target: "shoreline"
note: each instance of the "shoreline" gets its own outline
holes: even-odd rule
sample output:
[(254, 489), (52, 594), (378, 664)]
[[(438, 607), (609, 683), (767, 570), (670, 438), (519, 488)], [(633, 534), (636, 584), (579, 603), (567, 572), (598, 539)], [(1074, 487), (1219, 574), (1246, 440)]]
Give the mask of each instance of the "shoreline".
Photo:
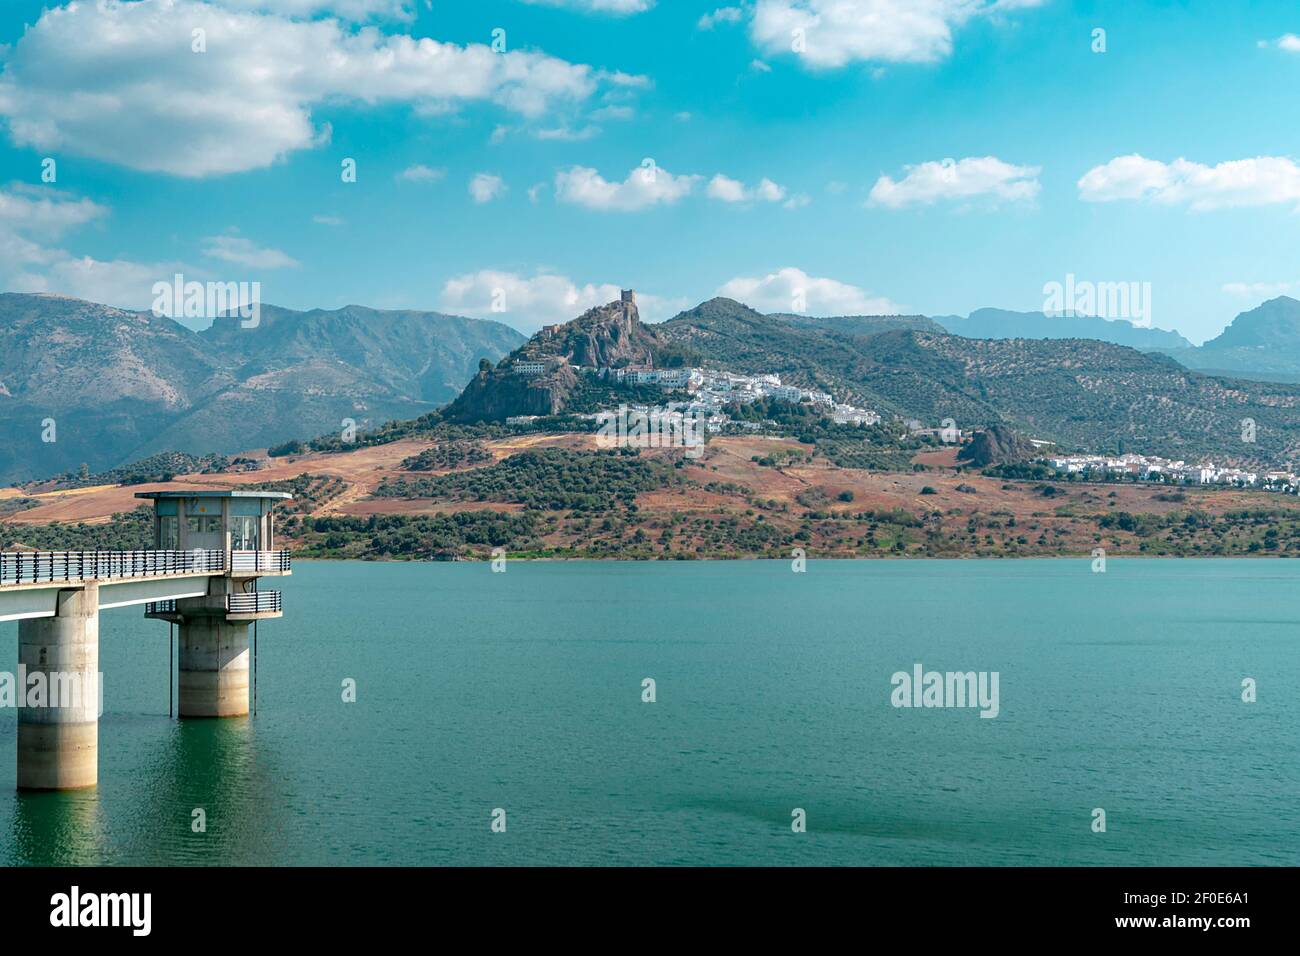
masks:
[[(1075, 554), (1007, 555), (915, 555), (897, 556), (804, 555), (806, 561), (870, 561), (875, 562), (946, 561), (952, 562), (985, 560), (990, 561), (1067, 560), (1092, 561), (1095, 557), (1090, 553)], [(644, 557), (622, 558), (579, 556), (570, 557), (550, 556), (516, 556), (506, 553), (505, 559), (512, 562), (547, 563), (584, 562), (615, 563), (735, 563), (765, 561), (784, 562), (795, 560), (792, 556), (777, 557), (757, 555), (750, 556), (677, 558), (673, 557)], [(422, 558), (313, 557), (301, 557), (293, 555), (293, 562), (351, 562), (385, 564), (490, 564), (494, 559), (490, 557), (449, 560)], [(1157, 560), (1298, 560), (1300, 555), (1271, 555), (1249, 554), (1211, 555), (1205, 554), (1183, 555), (1172, 554), (1160, 555), (1108, 552), (1105, 559)]]

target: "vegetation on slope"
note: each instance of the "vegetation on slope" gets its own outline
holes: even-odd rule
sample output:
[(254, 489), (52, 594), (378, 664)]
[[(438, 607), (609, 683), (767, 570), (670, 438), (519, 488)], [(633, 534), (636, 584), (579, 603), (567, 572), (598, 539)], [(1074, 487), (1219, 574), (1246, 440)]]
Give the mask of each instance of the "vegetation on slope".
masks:
[(602, 512), (622, 503), (624, 507), (632, 506), (638, 493), (680, 484), (685, 480), (672, 465), (642, 458), (634, 448), (597, 452), (577, 452), (565, 449), (544, 449), (520, 452), (494, 465), (470, 471), (430, 477), (387, 480), (375, 491), (378, 497), (435, 498), (463, 502), (472, 501), (522, 504), (526, 509)]
[(482, 442), (458, 440), (437, 444), (415, 455), (404, 458), (400, 465), (403, 470), (417, 472), (437, 471), (475, 466), (492, 462), (494, 458)]

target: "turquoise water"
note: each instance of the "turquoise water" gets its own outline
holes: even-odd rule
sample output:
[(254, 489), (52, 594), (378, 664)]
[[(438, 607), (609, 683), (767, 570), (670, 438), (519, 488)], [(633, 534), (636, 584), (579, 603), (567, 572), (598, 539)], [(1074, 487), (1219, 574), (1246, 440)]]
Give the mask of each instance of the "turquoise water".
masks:
[[(167, 719), (167, 627), (130, 608), (102, 612), (101, 655), (107, 701), (100, 727), (100, 786), (80, 794), (18, 794), (14, 789), (15, 711), (0, 711), (0, 862), (8, 864), (1126, 864), (1135, 865), (1300, 864), (1300, 653), (1300, 562), (1249, 560), (1111, 560), (1104, 575), (1084, 560), (810, 562), (802, 575), (785, 563), (512, 563), (503, 575), (482, 564), (299, 563), (284, 583), (286, 617), (261, 625), (256, 719), (181, 722)], [(973, 709), (894, 709), (890, 676), (919, 662), (928, 669), (999, 672), (1000, 716), (982, 720)], [(0, 670), (16, 670), (16, 624), (0, 625)], [(1258, 703), (1241, 702), (1242, 678), (1258, 680)], [(1093, 807), (1106, 809), (1107, 833), (1091, 832)], [(791, 810), (806, 810), (807, 833), (791, 832)], [(506, 833), (490, 831), (492, 809), (506, 809)], [(207, 833), (191, 832), (192, 809), (206, 810)], [(643, 677), (656, 680), (657, 702), (641, 702)], [(357, 702), (342, 702), (343, 679), (357, 680)]]

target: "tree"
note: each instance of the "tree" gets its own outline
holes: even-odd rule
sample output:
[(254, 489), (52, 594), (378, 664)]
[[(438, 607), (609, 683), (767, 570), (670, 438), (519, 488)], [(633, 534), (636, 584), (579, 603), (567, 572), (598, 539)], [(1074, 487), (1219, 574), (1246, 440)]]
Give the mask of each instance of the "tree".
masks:
[(491, 361), (487, 357), (482, 357), (479, 362), (478, 367), (480, 373), (486, 373), (491, 371), (492, 367)]

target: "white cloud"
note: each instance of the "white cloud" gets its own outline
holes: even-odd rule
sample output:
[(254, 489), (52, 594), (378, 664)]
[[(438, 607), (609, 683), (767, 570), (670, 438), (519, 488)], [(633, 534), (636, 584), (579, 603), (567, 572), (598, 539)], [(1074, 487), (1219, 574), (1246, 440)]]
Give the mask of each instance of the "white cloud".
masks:
[(1169, 185), (1171, 177), (1170, 167), (1163, 163), (1134, 154), (1115, 158), (1103, 165), (1094, 167), (1082, 176), (1077, 184), (1081, 199), (1090, 202), (1102, 202), (1123, 199), (1138, 199), (1165, 188)]
[(152, 300), (152, 283), (184, 268), (173, 264), (146, 264), (125, 260), (101, 261), (48, 245), (70, 231), (108, 216), (108, 209), (89, 200), (78, 199), (52, 188), (17, 187), (0, 191), (0, 286), (18, 292), (53, 292), (127, 308), (146, 308)]
[(298, 267), (300, 263), (280, 250), (271, 248), (260, 247), (247, 238), (233, 235), (222, 235), (204, 238), (203, 255), (223, 261), (256, 269), (276, 269)]
[(316, 225), (335, 226), (340, 226), (344, 224), (344, 220), (341, 217), (329, 215), (315, 215), (312, 220)]
[[(770, 55), (795, 53), (811, 68), (837, 68), (856, 61), (907, 62), (936, 62), (951, 54), (953, 31), (975, 17), (1038, 5), (1041, 0), (757, 0), (750, 26), (751, 40)], [(802, 48), (796, 48), (797, 38), (802, 37)]]
[(611, 14), (620, 16), (641, 13), (654, 7), (654, 0), (522, 0), (522, 2), (533, 5), (567, 8), (586, 13), (594, 13)]
[(24, 186), (15, 186), (12, 191), (0, 191), (0, 228), (15, 232), (30, 233), (47, 238), (56, 238), (70, 229), (104, 217), (109, 212), (106, 208), (88, 199), (76, 199), (55, 190)]
[(593, 111), (590, 118), (596, 121), (609, 120), (627, 120), (632, 119), (635, 115), (635, 110), (631, 107), (620, 105), (608, 105)]
[(292, 17), (308, 17), (322, 14), (335, 16), (357, 22), (373, 19), (386, 19), (409, 20), (414, 16), (412, 0), (214, 0), (228, 9), (262, 12), (270, 12)]
[(8, 190), (0, 190), (0, 274), (11, 288), (30, 291), (47, 291), (49, 287), (40, 274), (71, 258), (67, 252), (47, 245), (70, 231), (107, 215), (107, 209), (89, 200), (77, 199), (66, 193), (51, 189), (17, 185)]
[(766, 202), (780, 202), (787, 197), (787, 189), (766, 177), (762, 178), (757, 186), (751, 189), (741, 182), (720, 173), (711, 178), (705, 193), (711, 198), (730, 203), (738, 203), (756, 200)]
[(786, 197), (786, 188), (767, 178), (762, 178), (756, 190), (756, 195), (759, 200), (770, 202), (778, 202), (782, 200)]
[(762, 60), (755, 58), (750, 62), (750, 68), (756, 72), (767, 73), (772, 73), (772, 67)]
[[(502, 321), (526, 333), (535, 332), (545, 325), (569, 321), (591, 308), (619, 300), (620, 286), (611, 283), (578, 285), (566, 276), (544, 273), (529, 277), (506, 271), (483, 270), (448, 279), (441, 292), (440, 307), (443, 311)], [(685, 300), (672, 300), (637, 292), (638, 311), (644, 321), (660, 321), (685, 308)], [(498, 304), (504, 311), (493, 308)]]
[(995, 157), (987, 156), (926, 162), (905, 168), (906, 174), (898, 182), (887, 175), (881, 175), (869, 194), (868, 204), (897, 209), (909, 205), (928, 205), (940, 201), (985, 199), (993, 201), (1032, 201), (1040, 191), (1039, 175), (1041, 167), (1019, 166), (1006, 163)]
[(590, 125), (580, 128), (563, 127), (538, 129), (534, 133), (535, 138), (545, 141), (559, 141), (576, 142), (585, 141), (593, 138), (600, 133), (599, 127)]
[(1289, 295), (1300, 289), (1300, 281), (1285, 281), (1268, 283), (1262, 282), (1247, 283), (1239, 282), (1229, 283), (1222, 286), (1222, 291), (1231, 296), (1255, 301), (1271, 299), (1283, 295)]
[(720, 174), (716, 174), (710, 181), (707, 188), (707, 196), (726, 202), (743, 202), (749, 199), (749, 193), (743, 183)]
[(660, 204), (672, 204), (690, 193), (701, 177), (694, 175), (675, 176), (667, 170), (652, 164), (631, 170), (623, 182), (611, 182), (604, 179), (597, 170), (588, 167), (576, 166), (558, 173), (554, 181), (557, 201), (575, 204), (602, 211), (634, 211)]
[(607, 98), (619, 95), (628, 95), (629, 91), (649, 89), (653, 85), (651, 80), (648, 76), (639, 74), (630, 74), (617, 70), (611, 71), (602, 69), (597, 75), (600, 79), (615, 88), (605, 94)]
[(188, 276), (194, 275), (193, 270), (187, 271), (184, 266), (172, 264), (147, 264), (124, 260), (101, 261), (85, 256), (64, 258), (52, 265), (46, 272), (47, 289), (31, 291), (49, 291), (128, 309), (148, 309), (153, 301), (152, 287), (156, 282), (169, 280), (177, 271)]
[(469, 183), (469, 192), (476, 203), (483, 204), (499, 197), (505, 192), (506, 187), (501, 177), (493, 174), (481, 172), (473, 176)]
[(414, 164), (402, 170), (396, 177), (400, 181), (423, 183), (441, 181), (446, 175), (446, 169), (440, 168), (435, 169), (424, 164)]
[(1168, 164), (1134, 154), (1113, 159), (1088, 171), (1078, 182), (1080, 199), (1090, 202), (1106, 202), (1120, 200), (1145, 200), (1166, 205), (1186, 205), (1195, 210), (1300, 203), (1300, 167), (1288, 157), (1258, 157), (1224, 162), (1212, 167), (1180, 158)]
[[(312, 109), (339, 102), (376, 106), (405, 103), (422, 115), (438, 116), (467, 104), (487, 102), (529, 118), (580, 105), (605, 85), (634, 88), (638, 77), (607, 73), (540, 53), (514, 50), (500, 55), (481, 43), (464, 46), (382, 31), (374, 25), (353, 29), (336, 19), (297, 20), (271, 14), (237, 11), (192, 0), (143, 0), (133, 3), (72, 3), (46, 11), (8, 50), (0, 80), (0, 116), (6, 117), (11, 137), (19, 146), (84, 155), (145, 171), (197, 178), (262, 168), (295, 151), (311, 148), (329, 140), (329, 125), (313, 121)], [(191, 30), (206, 30), (207, 53), (191, 52)]]
[(1259, 41), (1258, 46), (1262, 48), (1273, 46), (1288, 53), (1300, 53), (1300, 37), (1293, 33), (1287, 33), (1273, 41)]
[(791, 313), (796, 312), (812, 315), (885, 315), (900, 314), (907, 311), (887, 298), (875, 296), (858, 287), (827, 278), (810, 276), (798, 268), (788, 267), (762, 277), (736, 277), (721, 286), (715, 294), (740, 301), (761, 312)]
[(712, 30), (717, 24), (733, 24), (738, 22), (743, 18), (744, 10), (736, 5), (718, 8), (701, 16), (697, 23), (697, 30)]
[(805, 207), (811, 203), (811, 197), (804, 193), (796, 193), (783, 203), (784, 207), (788, 209), (795, 209)]

